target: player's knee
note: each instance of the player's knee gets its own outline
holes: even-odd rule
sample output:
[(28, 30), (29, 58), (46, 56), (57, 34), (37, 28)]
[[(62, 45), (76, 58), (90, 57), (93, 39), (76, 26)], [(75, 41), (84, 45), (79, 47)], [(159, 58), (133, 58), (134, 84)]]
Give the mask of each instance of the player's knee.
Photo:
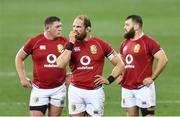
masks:
[(150, 107), (148, 108), (141, 108), (141, 110), (142, 116), (153, 115), (154, 115), (155, 109), (154, 111), (154, 107)]
[(30, 111), (41, 111), (45, 116), (45, 113), (47, 109), (48, 106), (47, 105), (43, 105), (41, 106), (30, 106)]

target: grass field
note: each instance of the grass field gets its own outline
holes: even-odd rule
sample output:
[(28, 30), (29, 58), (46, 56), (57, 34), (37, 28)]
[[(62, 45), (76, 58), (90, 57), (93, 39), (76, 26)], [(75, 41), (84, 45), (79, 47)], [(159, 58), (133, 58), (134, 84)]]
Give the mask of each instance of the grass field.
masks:
[[(144, 32), (152, 37), (156, 38), (164, 49), (169, 59), (168, 65), (164, 72), (159, 77), (156, 82), (157, 103), (156, 114), (158, 116), (180, 116), (180, 64), (179, 60), (180, 56), (180, 39), (180, 0), (103, 0), (0, 0), (0, 116), (28, 116), (28, 103), (30, 91), (29, 89), (22, 88), (19, 82), (15, 69), (14, 62), (14, 58), (18, 50), (28, 38), (42, 32), (43, 30), (43, 22), (46, 16), (55, 15), (61, 17), (63, 24), (63, 32), (64, 36), (68, 37), (68, 34), (72, 27), (72, 22), (77, 15), (84, 14), (88, 15), (92, 22), (93, 34), (106, 40), (113, 45), (114, 48), (118, 51), (119, 46), (123, 38), (123, 29), (124, 19), (131, 14), (137, 14), (142, 16), (144, 20)], [(124, 110), (120, 106), (120, 87), (115, 83), (110, 86), (105, 86), (106, 97), (105, 110), (105, 116), (124, 116), (125, 114)], [(28, 76), (32, 78), (32, 69), (31, 56), (26, 61), (26, 71), (28, 72)], [(104, 71), (104, 76), (108, 76), (112, 67), (107, 61)], [(65, 107), (63, 115), (68, 115), (67, 106)]]

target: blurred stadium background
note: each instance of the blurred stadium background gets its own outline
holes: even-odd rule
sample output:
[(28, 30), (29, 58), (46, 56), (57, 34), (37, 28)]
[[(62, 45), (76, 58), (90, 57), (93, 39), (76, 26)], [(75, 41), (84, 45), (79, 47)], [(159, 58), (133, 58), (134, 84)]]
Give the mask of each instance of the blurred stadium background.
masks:
[[(104, 39), (113, 45), (117, 52), (123, 37), (123, 31), (124, 19), (131, 14), (137, 14), (142, 16), (144, 21), (144, 32), (152, 37), (156, 38), (164, 49), (169, 59), (168, 66), (156, 81), (157, 104), (156, 111), (156, 116), (180, 116), (180, 64), (179, 60), (180, 56), (180, 39), (180, 0), (105, 0), (0, 0), (0, 116), (28, 116), (28, 105), (30, 90), (21, 87), (18, 77), (15, 70), (14, 61), (15, 56), (18, 50), (28, 38), (43, 32), (43, 21), (47, 16), (54, 15), (61, 17), (63, 24), (63, 32), (64, 36), (68, 37), (68, 34), (72, 28), (72, 22), (77, 15), (86, 14), (92, 20), (93, 34)], [(125, 114), (124, 110), (120, 106), (120, 88), (115, 82), (110, 86), (105, 86), (106, 98), (104, 116), (124, 116)], [(32, 69), (31, 56), (26, 61), (26, 69), (28, 76), (32, 78)], [(108, 76), (112, 67), (107, 61), (104, 71), (104, 76)], [(68, 115), (67, 106), (65, 107), (63, 115)]]

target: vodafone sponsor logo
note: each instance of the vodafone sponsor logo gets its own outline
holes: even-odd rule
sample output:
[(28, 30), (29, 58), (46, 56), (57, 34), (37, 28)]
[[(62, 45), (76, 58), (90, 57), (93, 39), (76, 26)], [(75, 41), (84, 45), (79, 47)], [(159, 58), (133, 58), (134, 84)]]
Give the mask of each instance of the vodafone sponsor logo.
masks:
[(83, 65), (89, 65), (91, 61), (91, 58), (88, 56), (82, 56), (80, 60), (80, 63)]
[(56, 59), (57, 59), (56, 55), (53, 54), (49, 54), (46, 59), (49, 64), (45, 64), (44, 67), (57, 67), (56, 63)]
[(128, 54), (125, 58), (125, 60), (127, 64), (126, 63), (125, 68), (135, 68), (134, 64), (133, 66), (132, 64), (133, 60), (133, 56), (130, 54)]
[(91, 62), (91, 58), (90, 57), (85, 55), (86, 56), (82, 56), (80, 60), (80, 62), (83, 66), (78, 67), (76, 68), (80, 70), (85, 69), (93, 69), (93, 66), (88, 66)]

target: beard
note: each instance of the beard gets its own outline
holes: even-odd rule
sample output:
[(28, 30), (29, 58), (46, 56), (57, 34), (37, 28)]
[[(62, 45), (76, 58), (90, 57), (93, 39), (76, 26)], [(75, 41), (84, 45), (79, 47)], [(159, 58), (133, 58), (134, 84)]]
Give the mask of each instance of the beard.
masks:
[(132, 28), (128, 31), (130, 32), (125, 33), (124, 36), (125, 39), (129, 39), (134, 38), (135, 34), (135, 30)]
[(84, 40), (87, 35), (87, 33), (85, 31), (80, 34), (79, 33), (75, 36), (77, 40), (81, 41)]

